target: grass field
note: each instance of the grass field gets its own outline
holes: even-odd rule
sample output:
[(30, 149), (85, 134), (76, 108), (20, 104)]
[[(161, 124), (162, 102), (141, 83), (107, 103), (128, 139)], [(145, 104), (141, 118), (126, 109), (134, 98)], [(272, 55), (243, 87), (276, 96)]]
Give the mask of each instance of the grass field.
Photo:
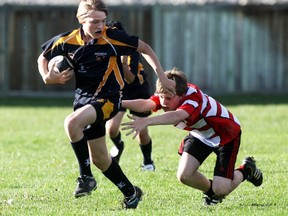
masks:
[[(268, 215), (280, 216), (288, 214), (287, 178), (288, 156), (288, 134), (287, 130), (288, 110), (288, 95), (268, 97), (257, 95), (247, 96), (216, 97), (234, 113), (242, 123), (243, 136), (237, 162), (237, 167), (246, 155), (253, 155), (264, 174), (264, 181), (262, 186), (257, 188), (246, 181), (236, 190), (227, 197), (222, 204), (207, 208), (202, 206), (202, 193), (183, 185), (176, 180), (176, 173), (179, 157), (177, 153), (178, 145), (186, 133), (171, 126), (155, 126), (150, 128), (150, 132), (153, 139), (153, 157), (156, 167), (156, 172), (143, 172), (140, 168), (142, 158), (139, 147), (132, 138), (123, 136), (126, 146), (120, 163), (121, 167), (133, 183), (141, 187), (145, 194), (142, 201), (136, 210), (121, 210), (122, 194), (93, 166), (93, 171), (98, 183), (98, 189), (89, 197), (76, 199), (71, 195), (76, 185), (75, 179), (78, 175), (78, 168), (77, 163), (63, 128), (63, 121), (66, 115), (71, 112), (72, 99), (28, 99), (24, 98), (0, 99), (0, 215), (34, 215), (44, 216), (49, 215), (146, 215), (152, 216), (163, 215), (167, 216), (178, 215), (259, 215), (263, 216)], [(201, 172), (212, 178), (215, 156), (211, 155), (201, 168)], [(108, 147), (113, 146), (108, 139)]]

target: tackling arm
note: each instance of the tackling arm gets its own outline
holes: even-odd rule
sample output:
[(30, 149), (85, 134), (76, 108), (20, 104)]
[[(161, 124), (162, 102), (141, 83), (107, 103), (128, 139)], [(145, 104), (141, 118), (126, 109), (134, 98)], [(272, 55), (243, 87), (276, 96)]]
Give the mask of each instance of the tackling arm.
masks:
[(141, 53), (145, 59), (153, 69), (154, 70), (163, 86), (164, 87), (171, 93), (174, 95), (175, 95), (175, 82), (172, 80), (168, 79), (165, 75), (164, 71), (155, 53), (151, 47), (146, 43), (140, 40), (139, 41), (137, 51)]
[(174, 125), (178, 123), (183, 120), (184, 120), (189, 117), (189, 114), (185, 111), (180, 109), (180, 110), (173, 111), (169, 111), (164, 113), (157, 116), (146, 118), (147, 121), (146, 122), (147, 126), (160, 125)]
[(153, 110), (157, 107), (156, 106), (155, 102), (150, 99), (137, 99), (135, 100), (123, 100), (122, 103), (122, 107), (128, 109), (132, 110), (136, 112), (144, 112)]
[(129, 135), (133, 133), (134, 133), (133, 139), (144, 129), (149, 126), (158, 125), (167, 125), (172, 124), (174, 125), (183, 120), (189, 117), (189, 114), (184, 110), (175, 110), (177, 111), (172, 111), (166, 112), (160, 115), (152, 117), (142, 118), (137, 117), (133, 116), (128, 116), (129, 118), (133, 120), (133, 121), (120, 124), (123, 126), (121, 130), (131, 130), (125, 135)]

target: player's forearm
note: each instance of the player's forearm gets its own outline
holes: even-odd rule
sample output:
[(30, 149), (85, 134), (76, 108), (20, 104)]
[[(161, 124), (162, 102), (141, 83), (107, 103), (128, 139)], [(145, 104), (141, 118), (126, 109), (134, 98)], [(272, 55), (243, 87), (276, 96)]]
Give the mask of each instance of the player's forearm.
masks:
[(162, 84), (163, 88), (165, 89), (172, 94), (175, 95), (175, 83), (174, 81), (167, 78), (161, 65), (155, 53), (150, 46), (144, 42), (140, 40), (139, 41), (138, 47), (137, 51), (141, 53), (145, 59), (153, 69), (157, 75), (159, 79)]
[(124, 75), (124, 77), (126, 81), (128, 84), (133, 83), (135, 79), (135, 75), (131, 72), (129, 66), (127, 64), (123, 63), (122, 64)]
[(38, 70), (42, 78), (44, 83), (46, 84), (50, 84), (48, 82), (48, 78), (47, 76), (48, 72), (47, 70), (48, 66), (48, 62), (44, 57), (42, 54), (38, 57), (37, 64), (38, 62)]
[(179, 117), (176, 115), (172, 114), (172, 112), (168, 112), (152, 117), (147, 118), (147, 126), (165, 125), (174, 125), (178, 123), (179, 121)]
[(41, 54), (38, 58), (37, 62), (38, 64), (38, 70), (40, 74), (42, 77), (44, 83), (47, 84), (64, 84), (69, 80), (71, 79), (73, 75), (73, 71), (70, 71), (66, 70), (61, 73), (56, 73), (52, 68), (49, 72), (48, 69), (48, 60)]
[(128, 109), (132, 110), (136, 112), (143, 112), (150, 111), (151, 109), (151, 107), (147, 105), (147, 104), (145, 99), (138, 99), (134, 100), (123, 100), (122, 103), (122, 107)]
[(164, 79), (166, 79), (166, 77), (164, 73), (164, 71), (155, 53), (149, 45), (143, 42), (142, 41), (141, 46), (142, 50), (141, 50), (142, 55), (152, 68), (159, 78), (160, 81)]

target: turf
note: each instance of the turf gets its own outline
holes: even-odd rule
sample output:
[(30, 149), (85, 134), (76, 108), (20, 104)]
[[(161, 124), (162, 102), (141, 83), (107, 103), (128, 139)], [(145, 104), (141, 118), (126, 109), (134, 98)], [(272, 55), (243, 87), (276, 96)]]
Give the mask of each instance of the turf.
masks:
[[(137, 142), (123, 135), (126, 147), (120, 162), (121, 167), (133, 183), (142, 188), (145, 194), (142, 201), (136, 210), (125, 210), (121, 209), (122, 194), (93, 166), (93, 171), (98, 183), (98, 188), (91, 196), (77, 199), (71, 195), (76, 185), (75, 180), (78, 174), (78, 169), (75, 157), (63, 129), (63, 120), (72, 110), (72, 98), (52, 98), (48, 99), (30, 98), (10, 98), (0, 99), (0, 165), (0, 215), (52, 215), (154, 215), (263, 215), (287, 215), (288, 209), (287, 183), (288, 151), (287, 143), (288, 95), (268, 96), (260, 95), (224, 96), (226, 97), (215, 96), (237, 116), (241, 123), (243, 132), (241, 146), (238, 156), (237, 166), (246, 155), (253, 155), (264, 174), (264, 184), (258, 188), (249, 183), (245, 182), (227, 197), (222, 204), (209, 208), (202, 206), (202, 193), (183, 185), (176, 180), (176, 173), (179, 157), (177, 153), (178, 145), (186, 133), (171, 126), (155, 126), (150, 128), (150, 133), (153, 139), (153, 157), (156, 167), (156, 172), (143, 172), (140, 168), (142, 157)], [(211, 155), (201, 168), (202, 173), (212, 178), (215, 156)], [(111, 141), (107, 139), (109, 149), (112, 145)]]

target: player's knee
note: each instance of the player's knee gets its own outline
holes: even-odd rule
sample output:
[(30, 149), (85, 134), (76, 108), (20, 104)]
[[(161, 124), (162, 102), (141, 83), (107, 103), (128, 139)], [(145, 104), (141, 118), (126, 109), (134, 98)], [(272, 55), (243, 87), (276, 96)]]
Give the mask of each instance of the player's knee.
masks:
[(110, 126), (106, 128), (106, 132), (109, 137), (114, 138), (117, 136), (118, 136), (119, 132), (119, 127), (118, 126), (110, 125), (108, 125)]
[(75, 135), (76, 137), (78, 125), (76, 120), (72, 114), (68, 116), (67, 116), (64, 121), (64, 127), (67, 134), (70, 138), (71, 139), (73, 140), (74, 138)]
[(72, 128), (74, 124), (72, 123), (74, 123), (74, 119), (72, 115), (68, 115), (65, 119), (64, 122), (64, 126), (65, 130), (66, 130), (70, 131)]
[(177, 177), (178, 181), (179, 181), (184, 184), (188, 181), (189, 177), (188, 175), (182, 172), (177, 171), (179, 172), (177, 172)]

